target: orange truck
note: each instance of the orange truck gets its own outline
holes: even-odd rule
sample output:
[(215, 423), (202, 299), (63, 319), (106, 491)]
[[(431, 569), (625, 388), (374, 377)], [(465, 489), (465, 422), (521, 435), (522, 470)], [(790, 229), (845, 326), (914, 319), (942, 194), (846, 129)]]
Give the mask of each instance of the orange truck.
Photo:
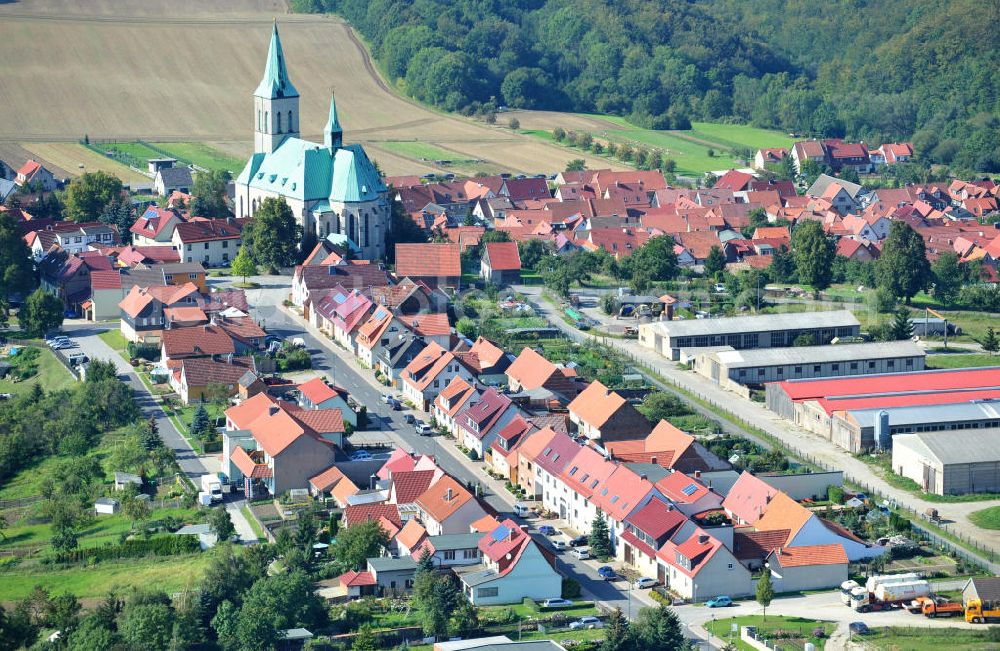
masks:
[(956, 602), (951, 602), (944, 599), (932, 596), (920, 597), (914, 600), (911, 605), (910, 612), (919, 613), (929, 618), (944, 617), (949, 617), (959, 615), (964, 615), (965, 609), (962, 603)]

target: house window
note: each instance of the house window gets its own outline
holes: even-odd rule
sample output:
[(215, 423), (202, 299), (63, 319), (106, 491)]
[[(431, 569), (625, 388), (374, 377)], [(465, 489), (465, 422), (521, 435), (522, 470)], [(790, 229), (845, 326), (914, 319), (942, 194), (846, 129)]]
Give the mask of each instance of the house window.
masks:
[(189, 279), (192, 280), (196, 280), (197, 278), (197, 274), (193, 273), (189, 274), (188, 275)]
[(474, 559), (478, 558), (478, 549), (464, 549), (463, 552), (463, 558), (468, 559)]
[(229, 242), (227, 240), (223, 240), (222, 243), (222, 248), (227, 250)]
[(498, 587), (490, 587), (488, 588), (477, 588), (477, 597), (483, 598), (494, 597), (498, 596)]
[[(187, 244), (189, 245), (186, 245), (186, 250), (190, 252), (192, 249), (192, 248), (191, 244)], [(190, 262), (190, 257), (189, 260)]]
[(205, 242), (204, 245), (204, 249), (207, 250), (209, 249), (209, 242)]
[(816, 373), (822, 372), (821, 371), (821, 365), (814, 365), (813, 368), (813, 372)]
[(445, 560), (455, 560), (455, 550), (445, 550), (443, 555)]
[(895, 366), (895, 360), (889, 360), (888, 363), (888, 368), (894, 368)]
[(734, 564), (732, 563), (728, 563), (728, 569), (730, 570), (734, 569)]

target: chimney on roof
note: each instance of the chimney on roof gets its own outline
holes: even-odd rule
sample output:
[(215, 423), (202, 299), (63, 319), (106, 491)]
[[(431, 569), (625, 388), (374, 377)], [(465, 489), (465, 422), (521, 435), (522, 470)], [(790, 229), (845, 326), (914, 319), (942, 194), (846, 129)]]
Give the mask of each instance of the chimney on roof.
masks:
[(451, 501), (453, 498), (453, 490), (452, 488), (448, 488), (446, 492), (446, 498), (445, 496), (446, 501)]
[(696, 470), (694, 473), (694, 477), (696, 478), (700, 478), (701, 476), (701, 470)]
[(652, 456), (651, 459), (651, 463), (655, 465), (658, 465), (658, 457), (654, 456)]

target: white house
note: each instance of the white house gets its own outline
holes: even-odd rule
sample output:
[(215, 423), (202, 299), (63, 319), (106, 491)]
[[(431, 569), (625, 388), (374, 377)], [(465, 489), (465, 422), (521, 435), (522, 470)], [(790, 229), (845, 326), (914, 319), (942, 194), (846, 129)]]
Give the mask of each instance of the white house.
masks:
[(561, 596), (562, 582), (561, 576), (555, 571), (538, 546), (527, 533), (521, 530), (513, 520), (508, 519), (481, 538), (478, 547), (483, 556), (484, 569), (459, 574), (464, 593), (471, 603), (477, 606), (520, 603), (526, 598), (540, 601)]

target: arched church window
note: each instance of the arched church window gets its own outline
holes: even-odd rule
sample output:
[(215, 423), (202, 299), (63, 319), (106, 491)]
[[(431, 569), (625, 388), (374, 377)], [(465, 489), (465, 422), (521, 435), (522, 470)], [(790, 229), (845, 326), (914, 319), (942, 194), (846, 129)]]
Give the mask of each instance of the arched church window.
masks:
[(264, 127), (265, 125), (264, 132), (266, 133), (270, 133), (269, 111), (265, 111), (264, 114)]
[(282, 116), (280, 112), (278, 112), (277, 114), (276, 112), (277, 122), (277, 126), (276, 133), (282, 133)]
[(293, 118), (293, 114), (292, 111), (288, 111), (287, 120), (288, 131), (290, 132), (294, 132)]
[(369, 217), (367, 213), (365, 213), (363, 218), (363, 222), (364, 234), (363, 232), (364, 247), (369, 247)]

